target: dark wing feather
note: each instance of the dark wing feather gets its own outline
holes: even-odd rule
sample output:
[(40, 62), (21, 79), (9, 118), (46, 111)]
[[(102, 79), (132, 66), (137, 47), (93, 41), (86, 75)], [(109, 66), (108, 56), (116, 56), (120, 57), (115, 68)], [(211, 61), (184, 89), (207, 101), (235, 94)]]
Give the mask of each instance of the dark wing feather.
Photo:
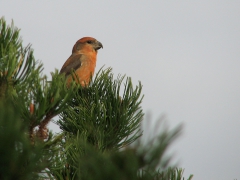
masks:
[(67, 77), (70, 73), (71, 75), (72, 70), (77, 70), (81, 65), (81, 60), (80, 60), (82, 56), (82, 54), (78, 54), (80, 55), (74, 55), (69, 57), (69, 58), (63, 66), (60, 72), (61, 73), (65, 73), (65, 74)]

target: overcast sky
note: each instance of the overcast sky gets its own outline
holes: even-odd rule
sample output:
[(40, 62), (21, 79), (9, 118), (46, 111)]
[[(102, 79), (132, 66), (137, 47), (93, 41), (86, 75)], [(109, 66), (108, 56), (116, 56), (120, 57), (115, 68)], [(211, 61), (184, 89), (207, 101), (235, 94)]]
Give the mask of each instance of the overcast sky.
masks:
[(173, 151), (175, 152), (174, 160), (179, 162), (180, 167), (185, 168), (185, 178), (190, 174), (194, 174), (194, 180), (213, 180), (240, 179), (240, 0), (235, 0), (168, 1), (132, 1), (128, 0), (112, 1), (61, 1), (12, 1), (0, 0), (0, 12), (10, 24), (12, 18), (17, 27), (21, 28), (21, 34), (25, 45), (31, 43), (35, 53), (35, 57), (43, 62), (45, 68), (44, 72), (49, 76), (50, 72), (61, 68), (66, 59), (70, 56), (72, 47), (79, 38), (86, 36), (93, 36), (103, 44), (104, 49), (99, 50), (96, 70), (103, 66), (113, 68), (114, 74), (125, 74), (131, 77), (136, 85), (138, 81), (142, 81), (144, 98), (143, 105), (144, 112), (150, 113), (155, 120), (161, 115), (165, 114), (172, 128), (181, 123), (185, 123), (184, 134), (175, 142)]

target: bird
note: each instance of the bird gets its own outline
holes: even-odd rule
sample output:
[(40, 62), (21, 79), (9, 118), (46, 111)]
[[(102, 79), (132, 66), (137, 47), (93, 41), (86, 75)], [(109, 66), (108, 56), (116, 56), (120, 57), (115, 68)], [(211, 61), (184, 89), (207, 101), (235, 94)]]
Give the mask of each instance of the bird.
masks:
[(73, 47), (71, 56), (69, 57), (63, 65), (60, 71), (60, 74), (65, 74), (67, 86), (69, 87), (71, 83), (73, 80), (72, 74), (73, 70), (76, 73), (77, 77), (74, 77), (75, 82), (80, 83), (82, 87), (85, 87), (89, 85), (91, 78), (93, 75), (95, 70), (97, 57), (98, 50), (103, 47), (102, 43), (92, 37), (83, 37), (77, 41)]

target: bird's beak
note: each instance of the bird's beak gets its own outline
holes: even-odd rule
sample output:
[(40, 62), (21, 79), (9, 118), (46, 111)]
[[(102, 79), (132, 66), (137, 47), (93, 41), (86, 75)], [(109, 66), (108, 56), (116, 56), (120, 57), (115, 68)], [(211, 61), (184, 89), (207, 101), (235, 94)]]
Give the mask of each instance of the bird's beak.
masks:
[(103, 48), (103, 46), (101, 42), (97, 41), (96, 40), (95, 46), (95, 50), (100, 50), (98, 49)]

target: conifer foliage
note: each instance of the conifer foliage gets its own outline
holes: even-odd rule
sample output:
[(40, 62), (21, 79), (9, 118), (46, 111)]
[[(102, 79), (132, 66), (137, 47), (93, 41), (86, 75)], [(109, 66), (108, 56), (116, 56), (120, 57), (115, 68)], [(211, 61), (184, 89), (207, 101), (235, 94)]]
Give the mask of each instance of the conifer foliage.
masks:
[(119, 76), (116, 80), (113, 79), (113, 75), (110, 68), (103, 71), (99, 71), (99, 72), (89, 88), (79, 88), (76, 96), (69, 102), (66, 110), (61, 114), (61, 118), (59, 122), (60, 128), (64, 131), (72, 133), (76, 135), (78, 131), (85, 133), (89, 143), (90, 143), (102, 151), (109, 149), (118, 149), (131, 143), (137, 139), (141, 133), (139, 131), (139, 126), (144, 114), (140, 106), (142, 100), (141, 93), (142, 88), (141, 84), (134, 89), (130, 78), (127, 78), (124, 84), (123, 97), (120, 96), (120, 90), (124, 77)]
[[(170, 167), (170, 158), (165, 156), (165, 152), (172, 141), (176, 139), (181, 131), (181, 126), (172, 130), (164, 129), (154, 137), (144, 142), (140, 137), (143, 132), (140, 127), (144, 117), (141, 105), (143, 97), (141, 93), (142, 87), (141, 83), (134, 87), (131, 78), (119, 75), (115, 80), (111, 68), (101, 69), (87, 88), (73, 82), (69, 89), (65, 83), (65, 77), (59, 74), (57, 69), (51, 75), (51, 81), (48, 81), (46, 76), (42, 74), (43, 64), (35, 59), (30, 45), (24, 47), (17, 28), (12, 23), (9, 27), (3, 17), (0, 21), (0, 179), (48, 179), (71, 180), (80, 179), (85, 180), (106, 179), (117, 180), (127, 179), (131, 180), (138, 179), (174, 179), (179, 180), (183, 179), (183, 170), (175, 167)], [(56, 122), (62, 131), (58, 133), (49, 132), (47, 126), (54, 116), (59, 118)], [(192, 174), (188, 179), (192, 179)]]

